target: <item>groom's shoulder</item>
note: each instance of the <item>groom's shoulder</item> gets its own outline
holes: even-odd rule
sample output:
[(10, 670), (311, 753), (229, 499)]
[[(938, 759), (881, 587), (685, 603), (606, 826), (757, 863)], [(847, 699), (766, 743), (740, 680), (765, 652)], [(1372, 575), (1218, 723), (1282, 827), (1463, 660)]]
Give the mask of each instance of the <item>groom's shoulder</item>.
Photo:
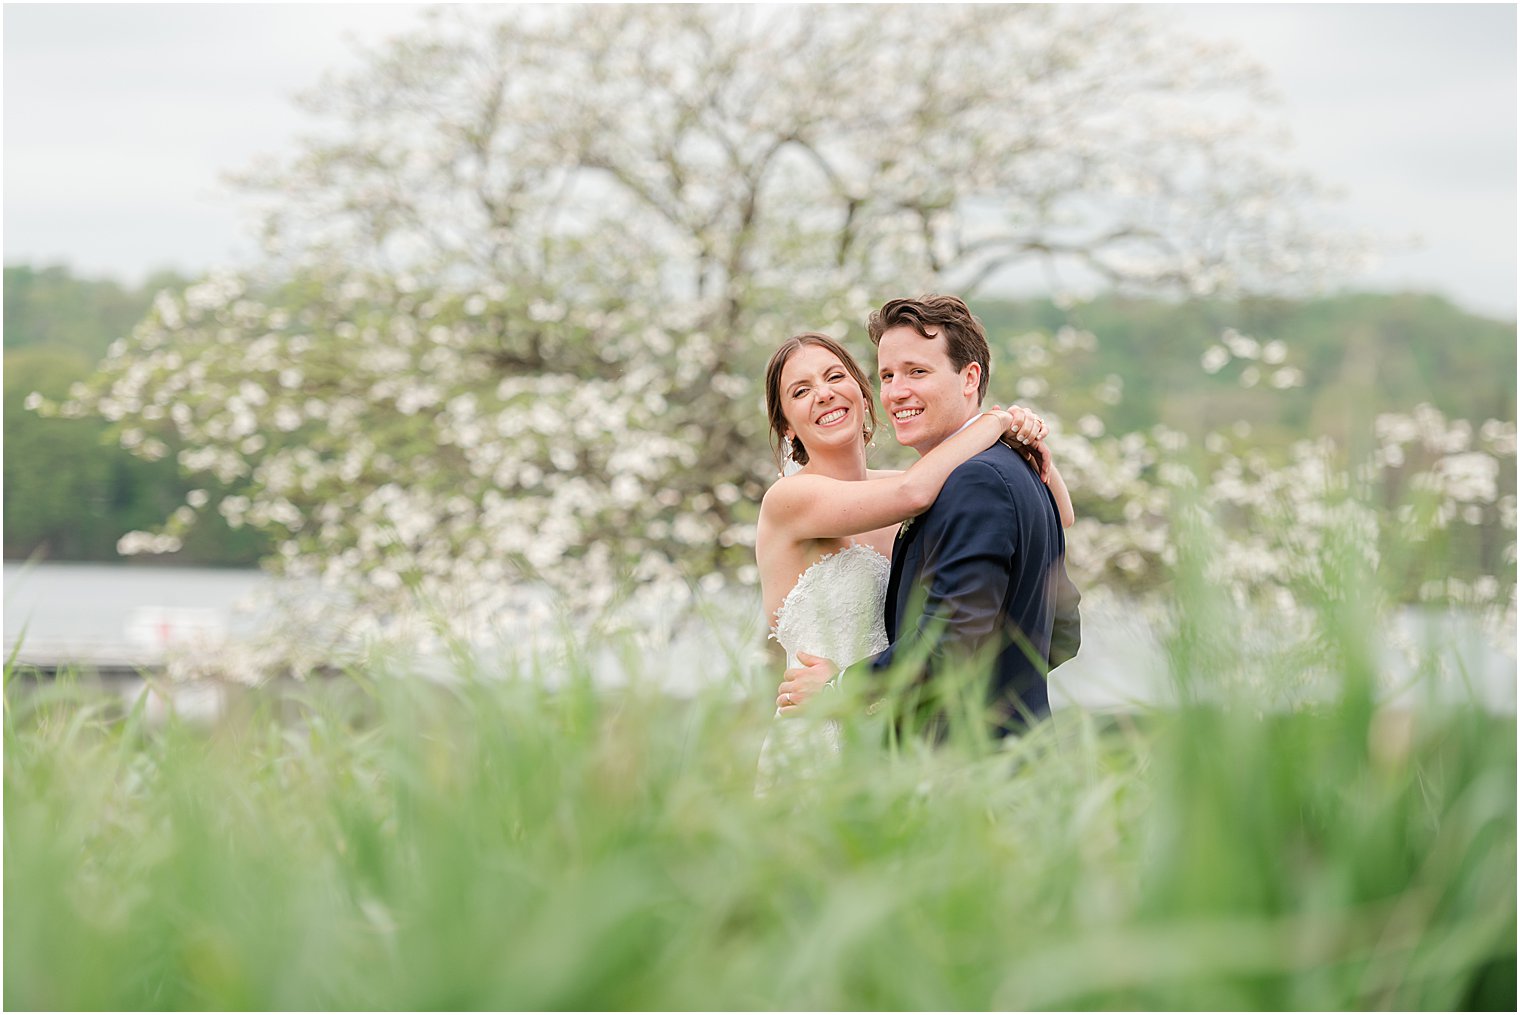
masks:
[(988, 477), (994, 474), (1005, 479), (1016, 474), (1016, 470), (1024, 463), (1020, 455), (1003, 443), (999, 442), (973, 456), (955, 469), (952, 473), (952, 477), (961, 477), (969, 479), (977, 476)]
[(1015, 499), (1040, 483), (1033, 468), (1021, 455), (1004, 444), (998, 443), (969, 459), (953, 470), (942, 491), (941, 497), (948, 493), (956, 497), (960, 492), (975, 490), (983, 494), (1003, 492), (1009, 499)]
[(941, 491), (941, 500), (947, 497), (956, 498), (964, 494), (974, 492), (982, 496), (995, 493), (1009, 486), (1010, 464), (1018, 464), (1018, 455), (999, 443), (975, 455), (955, 468), (947, 479)]

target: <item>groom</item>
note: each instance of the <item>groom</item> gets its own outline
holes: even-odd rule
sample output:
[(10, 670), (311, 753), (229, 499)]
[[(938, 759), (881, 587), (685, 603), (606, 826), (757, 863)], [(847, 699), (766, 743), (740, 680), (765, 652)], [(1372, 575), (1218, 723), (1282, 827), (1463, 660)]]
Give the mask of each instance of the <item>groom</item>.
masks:
[[(878, 675), (899, 663), (915, 667), (914, 692), (929, 703), (929, 727), (943, 732), (945, 704), (931, 704), (945, 691), (935, 681), (960, 666), (991, 664), (988, 712), (995, 736), (1015, 733), (1049, 713), (1046, 671), (1074, 656), (1080, 643), (1079, 596), (1064, 567), (1065, 540), (1054, 499), (1030, 463), (1000, 442), (954, 470), (931, 509), (901, 526), (893, 552), (885, 611), (889, 648), (864, 665)], [(990, 353), (983, 328), (962, 300), (948, 295), (887, 301), (868, 321), (869, 336), (877, 349), (881, 400), (900, 442), (923, 455), (976, 418), (988, 388)], [(825, 659), (787, 671), (786, 678), (805, 691), (822, 685), (835, 668)]]

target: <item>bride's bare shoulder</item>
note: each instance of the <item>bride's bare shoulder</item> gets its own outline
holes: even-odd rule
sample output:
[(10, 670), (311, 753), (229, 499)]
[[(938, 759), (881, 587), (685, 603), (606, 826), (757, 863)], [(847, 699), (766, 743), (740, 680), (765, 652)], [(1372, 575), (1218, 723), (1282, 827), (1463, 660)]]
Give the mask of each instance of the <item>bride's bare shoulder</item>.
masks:
[(771, 484), (762, 498), (762, 510), (767, 502), (782, 503), (801, 497), (813, 496), (820, 487), (836, 481), (828, 478), (803, 472), (781, 477)]
[(878, 479), (894, 477), (902, 474), (904, 470), (888, 470), (870, 469), (868, 472), (868, 479)]
[(775, 525), (786, 528), (785, 520), (790, 518), (797, 510), (798, 505), (806, 502), (811, 480), (818, 478), (799, 473), (779, 478), (762, 495), (758, 520), (762, 529), (769, 529)]
[(768, 502), (784, 499), (791, 495), (798, 479), (802, 478), (801, 474), (791, 474), (793, 475), (779, 477), (769, 486), (762, 497), (762, 508)]

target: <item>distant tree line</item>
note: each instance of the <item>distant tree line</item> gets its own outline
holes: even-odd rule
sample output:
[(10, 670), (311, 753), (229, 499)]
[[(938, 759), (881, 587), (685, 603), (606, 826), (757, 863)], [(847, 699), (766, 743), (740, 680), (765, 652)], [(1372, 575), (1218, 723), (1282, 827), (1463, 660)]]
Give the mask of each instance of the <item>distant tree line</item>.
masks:
[(1516, 324), (1471, 315), (1437, 295), (1360, 293), (1301, 301), (1270, 299), (1168, 301), (1107, 296), (1064, 310), (1045, 300), (981, 302), (976, 306), (991, 336), (1004, 343), (1008, 367), (1000, 378), (994, 362), (995, 391), (1017, 393), (1020, 335), (1058, 335), (1064, 327), (1090, 334), (1091, 352), (1080, 338), (1054, 343), (1052, 353), (1067, 358), (1033, 402), (1048, 405), (1068, 420), (1093, 413), (1110, 433), (1130, 432), (1161, 424), (1195, 437), (1245, 421), (1263, 449), (1300, 439), (1327, 437), (1352, 450), (1367, 442), (1373, 417), (1382, 412), (1406, 412), (1420, 403), (1431, 404), (1452, 420), (1516, 419)]
[[(994, 396), (1056, 411), (1064, 419), (1118, 434), (1161, 425), (1195, 436), (1242, 419), (1252, 425), (1251, 442), (1270, 452), (1300, 438), (1327, 436), (1348, 447), (1367, 437), (1374, 415), (1429, 402), (1453, 420), (1515, 419), (1515, 325), (1474, 316), (1433, 295), (1352, 294), (1312, 300), (1176, 301), (1105, 296), (1064, 310), (1048, 300), (979, 300), (974, 304), (995, 344)], [(32, 391), (61, 400), (71, 385), (90, 376), (112, 341), (129, 334), (162, 289), (182, 290), (191, 280), (164, 272), (135, 290), (108, 279), (81, 279), (63, 267), (6, 266), (4, 337), (4, 550), (6, 558), (115, 561), (117, 540), (128, 531), (152, 528), (183, 502), (191, 486), (171, 458), (146, 462), (113, 443), (103, 419), (42, 418), (25, 407)], [(252, 565), (269, 551), (268, 540), (251, 527), (233, 528), (208, 511), (176, 554), (138, 559), (202, 565)], [(1209, 364), (1208, 350), (1227, 343), (1256, 352)], [(887, 441), (876, 450), (885, 460), (901, 452)], [(1020, 372), (1021, 362), (1038, 358), (1040, 371)], [(1241, 374), (1254, 368), (1260, 376), (1247, 386)]]
[[(193, 484), (181, 476), (174, 460), (149, 462), (133, 456), (114, 442), (103, 419), (43, 419), (26, 407), (33, 391), (51, 398), (65, 398), (71, 385), (91, 375), (113, 341), (128, 334), (147, 312), (157, 291), (181, 289), (191, 281), (171, 272), (157, 273), (135, 290), (112, 280), (79, 278), (64, 267), (5, 266), (4, 272), (4, 555), (6, 559), (40, 558), (71, 561), (115, 561), (117, 540), (128, 531), (155, 526), (181, 502)], [(267, 551), (267, 540), (252, 530), (233, 531), (215, 516), (207, 518), (179, 553), (163, 560), (185, 564), (251, 566)]]

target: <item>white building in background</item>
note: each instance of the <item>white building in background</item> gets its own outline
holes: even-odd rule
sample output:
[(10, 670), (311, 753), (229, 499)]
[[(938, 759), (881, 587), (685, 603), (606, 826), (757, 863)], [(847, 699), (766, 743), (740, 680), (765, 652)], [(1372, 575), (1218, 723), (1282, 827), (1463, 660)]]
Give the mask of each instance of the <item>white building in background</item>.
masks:
[(230, 640), (254, 636), (262, 618), (255, 605), (257, 594), (268, 590), (274, 580), (260, 571), (5, 561), (4, 566), (3, 643), (6, 658), (44, 669), (72, 666), (111, 674), (161, 668), (175, 651), (212, 651)]

